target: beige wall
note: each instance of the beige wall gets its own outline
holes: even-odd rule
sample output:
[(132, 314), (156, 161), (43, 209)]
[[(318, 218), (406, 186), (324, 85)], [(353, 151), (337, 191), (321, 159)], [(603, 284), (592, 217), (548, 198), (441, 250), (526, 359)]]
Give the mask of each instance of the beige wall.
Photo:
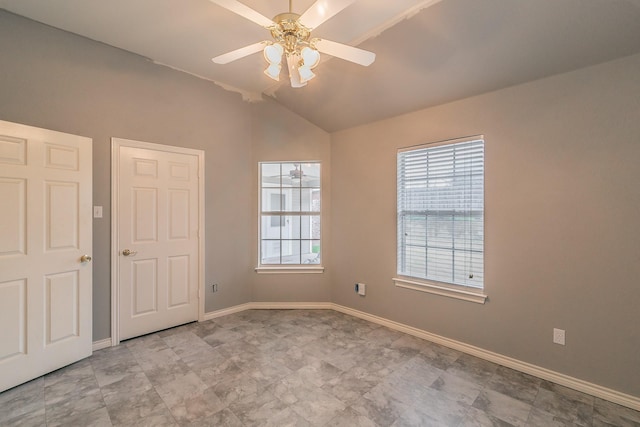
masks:
[[(640, 54), (601, 65), (332, 134), (332, 301), (640, 397), (640, 225), (640, 86), (639, 82)], [(486, 306), (396, 287), (391, 280), (395, 273), (396, 150), (401, 147), (477, 134), (485, 134), (486, 171), (485, 176), (485, 286), (489, 299)], [(552, 328), (566, 329), (566, 346), (552, 345)], [(357, 297), (352, 288), (356, 281), (367, 283), (367, 297)]]

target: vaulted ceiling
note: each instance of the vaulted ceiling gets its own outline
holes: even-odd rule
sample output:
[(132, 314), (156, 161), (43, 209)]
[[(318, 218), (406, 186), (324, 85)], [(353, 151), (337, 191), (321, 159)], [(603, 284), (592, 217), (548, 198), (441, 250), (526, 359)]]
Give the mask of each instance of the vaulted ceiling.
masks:
[[(318, 76), (305, 87), (292, 89), (284, 78), (278, 84), (264, 75), (265, 61), (259, 53), (226, 65), (213, 64), (210, 58), (271, 37), (267, 30), (206, 0), (0, 0), (0, 7), (16, 14), (147, 57), (156, 62), (209, 80), (252, 101), (268, 96), (327, 131), (331, 132), (599, 63), (640, 52), (640, 0), (359, 0), (313, 31), (313, 36), (353, 45), (375, 52), (378, 58), (371, 66), (365, 67), (326, 56), (315, 71)], [(269, 18), (288, 9), (288, 0), (240, 0)], [(314, 0), (293, 0), (293, 12), (302, 13)]]

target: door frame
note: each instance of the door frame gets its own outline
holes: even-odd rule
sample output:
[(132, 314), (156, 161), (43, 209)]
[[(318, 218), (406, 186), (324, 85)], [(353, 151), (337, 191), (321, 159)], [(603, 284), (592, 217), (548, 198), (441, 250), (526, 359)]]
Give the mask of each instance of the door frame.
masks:
[(117, 346), (120, 342), (119, 299), (119, 246), (118, 233), (120, 224), (118, 216), (119, 202), (119, 189), (120, 147), (131, 147), (171, 153), (193, 155), (198, 157), (198, 252), (198, 321), (204, 321), (204, 308), (205, 301), (204, 294), (205, 272), (205, 244), (204, 240), (205, 228), (205, 190), (204, 186), (205, 170), (204, 154), (203, 150), (159, 144), (112, 137), (111, 144), (111, 255), (111, 346)]

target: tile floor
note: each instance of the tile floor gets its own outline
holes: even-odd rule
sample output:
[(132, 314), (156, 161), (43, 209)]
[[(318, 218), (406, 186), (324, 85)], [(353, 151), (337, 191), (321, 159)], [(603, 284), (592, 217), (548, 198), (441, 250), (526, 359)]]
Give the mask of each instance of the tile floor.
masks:
[(332, 310), (250, 310), (205, 322), (186, 325), (124, 342), (119, 346), (97, 351), (92, 357), (0, 394), (0, 426), (108, 426), (115, 425), (176, 426), (538, 426), (640, 426), (640, 413), (576, 391), (407, 335)]

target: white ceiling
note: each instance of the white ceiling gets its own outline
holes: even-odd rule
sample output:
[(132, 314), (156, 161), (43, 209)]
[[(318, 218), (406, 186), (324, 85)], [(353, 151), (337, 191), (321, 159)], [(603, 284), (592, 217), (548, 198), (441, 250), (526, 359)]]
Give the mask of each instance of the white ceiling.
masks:
[[(0, 0), (0, 8), (149, 58), (154, 61), (210, 80), (230, 90), (241, 92), (245, 99), (259, 99), (261, 93), (272, 96), (283, 105), (330, 132), (568, 71), (640, 52), (640, 0), (359, 0), (313, 31), (313, 36), (358, 46), (377, 53), (376, 62), (367, 68), (337, 59), (324, 60), (315, 71), (318, 76), (303, 88), (293, 89), (284, 84), (276, 84), (262, 73), (266, 65), (261, 54), (256, 54), (226, 65), (213, 64), (210, 59), (215, 56), (269, 38), (267, 30), (206, 0)], [(288, 0), (240, 0), (269, 18), (288, 9)], [(294, 12), (302, 13), (314, 0), (293, 0)]]

